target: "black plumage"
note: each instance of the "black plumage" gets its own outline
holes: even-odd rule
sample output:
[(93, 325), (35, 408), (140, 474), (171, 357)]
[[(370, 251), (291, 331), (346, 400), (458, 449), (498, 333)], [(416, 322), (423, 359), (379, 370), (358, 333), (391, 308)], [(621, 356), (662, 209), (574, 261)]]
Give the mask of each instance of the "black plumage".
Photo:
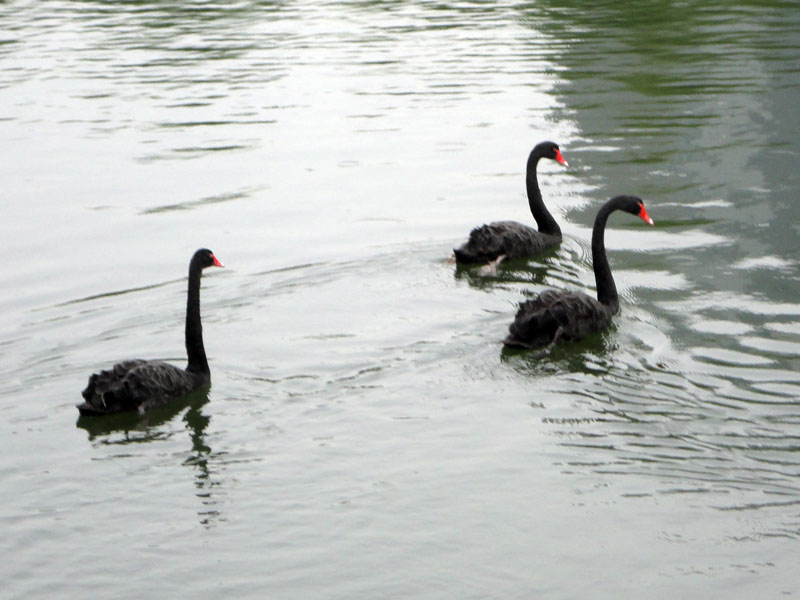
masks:
[(605, 203), (598, 212), (593, 226), (592, 243), (592, 254), (597, 290), (597, 300), (582, 292), (557, 290), (545, 290), (533, 298), (520, 304), (514, 321), (509, 328), (509, 334), (503, 343), (510, 347), (533, 348), (551, 345), (560, 342), (577, 341), (592, 333), (608, 328), (613, 316), (619, 309), (618, 295), (607, 257), (604, 244), (604, 232), (609, 215), (616, 210), (623, 210), (639, 217), (652, 226), (653, 222), (647, 213), (642, 200), (634, 196), (617, 196)]
[(546, 158), (555, 160), (566, 166), (567, 164), (560, 152), (558, 145), (552, 142), (541, 142), (534, 147), (529, 155), (526, 170), (526, 186), (530, 210), (538, 226), (538, 230), (515, 221), (499, 221), (477, 227), (471, 231), (468, 241), (454, 251), (456, 262), (465, 264), (474, 263), (484, 263), (497, 260), (520, 258), (532, 256), (559, 244), (562, 238), (560, 227), (544, 204), (538, 184), (536, 169), (540, 158)]
[(210, 372), (203, 343), (199, 296), (202, 269), (211, 266), (224, 266), (209, 249), (196, 250), (190, 262), (187, 301), (185, 339), (188, 361), (186, 370), (164, 362), (138, 359), (122, 361), (111, 368), (91, 375), (87, 387), (81, 392), (85, 401), (77, 407), (81, 415), (103, 415), (135, 410), (143, 413), (149, 408), (165, 404), (171, 400), (182, 396), (210, 382)]

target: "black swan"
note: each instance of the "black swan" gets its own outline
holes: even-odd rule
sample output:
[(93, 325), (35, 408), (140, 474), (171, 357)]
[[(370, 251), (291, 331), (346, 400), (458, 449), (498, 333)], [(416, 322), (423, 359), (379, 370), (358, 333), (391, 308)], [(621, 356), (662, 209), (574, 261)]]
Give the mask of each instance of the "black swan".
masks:
[(576, 341), (594, 332), (605, 329), (610, 325), (612, 316), (618, 312), (619, 306), (618, 295), (606, 254), (604, 243), (604, 232), (609, 215), (616, 210), (623, 210), (639, 217), (652, 226), (653, 221), (648, 214), (641, 199), (634, 196), (621, 195), (611, 199), (601, 207), (594, 222), (591, 245), (597, 292), (597, 300), (581, 292), (557, 290), (547, 290), (520, 304), (515, 320), (509, 327), (509, 334), (504, 341), (505, 346), (520, 348), (532, 348), (552, 345), (561, 341)]
[(563, 157), (557, 144), (546, 141), (536, 145), (529, 154), (526, 170), (526, 186), (530, 210), (538, 226), (538, 231), (529, 226), (513, 221), (499, 221), (477, 227), (471, 231), (468, 241), (459, 248), (454, 249), (456, 262), (464, 264), (475, 263), (483, 263), (508, 259), (529, 257), (560, 243), (562, 238), (561, 230), (553, 217), (544, 204), (538, 184), (536, 169), (540, 158), (554, 159), (566, 167), (567, 163)]
[(85, 402), (77, 406), (81, 415), (91, 415), (95, 416), (136, 410), (141, 414), (151, 407), (162, 405), (173, 399), (180, 397), (210, 382), (210, 372), (203, 343), (199, 294), (202, 269), (211, 266), (224, 267), (209, 249), (199, 249), (194, 253), (189, 266), (188, 293), (185, 332), (185, 342), (188, 358), (188, 364), (185, 370), (164, 362), (135, 359), (121, 362), (106, 370), (90, 375), (87, 387), (81, 392)]

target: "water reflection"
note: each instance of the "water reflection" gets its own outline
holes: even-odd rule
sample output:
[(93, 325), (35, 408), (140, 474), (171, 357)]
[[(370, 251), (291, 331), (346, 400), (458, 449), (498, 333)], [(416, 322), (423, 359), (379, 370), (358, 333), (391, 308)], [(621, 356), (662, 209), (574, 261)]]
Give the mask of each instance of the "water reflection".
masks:
[[(666, 215), (669, 221), (685, 220), (687, 209), (691, 212), (685, 225), (716, 224), (712, 229), (734, 241), (736, 247), (698, 252), (698, 260), (705, 265), (756, 256), (786, 256), (796, 233), (790, 225), (799, 217), (792, 191), (800, 184), (796, 169), (786, 168), (786, 163), (798, 150), (785, 129), (773, 125), (792, 121), (790, 95), (800, 98), (796, 57), (800, 54), (800, 42), (795, 34), (800, 18), (795, 10), (791, 15), (774, 5), (756, 4), (708, 8), (704, 3), (688, 2), (677, 8), (666, 3), (642, 5), (578, 2), (567, 4), (545, 2), (524, 13), (530, 25), (538, 30), (544, 20), (559, 41), (551, 58), (563, 67), (555, 91), (565, 100), (568, 116), (578, 124), (580, 141), (571, 148), (588, 167), (587, 173), (600, 193), (624, 180), (646, 197), (655, 197), (658, 209), (663, 201), (685, 203), (686, 209)], [(724, 273), (715, 273), (712, 279), (700, 275), (703, 285), (727, 280)], [(734, 209), (721, 209), (706, 203), (721, 198)]]
[[(112, 501), (130, 482), (125, 466), (137, 465), (157, 487), (176, 473), (191, 474), (202, 523), (221, 521), (220, 446), (246, 449), (247, 459), (237, 463), (241, 515), (208, 557), (241, 556), (242, 539), (274, 539), (274, 551), (254, 559), (254, 582), (302, 597), (352, 596), (363, 588), (329, 591), (344, 581), (380, 589), (380, 574), (423, 549), (443, 581), (452, 581), (453, 548), (480, 548), (492, 523), (506, 523), (524, 539), (516, 546), (500, 535), (495, 555), (473, 555), (461, 564), (494, 566), (516, 555), (509, 580), (548, 556), (574, 556), (589, 546), (559, 535), (561, 548), (543, 553), (530, 543), (539, 514), (555, 535), (598, 514), (587, 529), (620, 548), (614, 535), (648, 525), (617, 558), (676, 573), (675, 556), (654, 538), (693, 511), (709, 529), (678, 567), (690, 569), (699, 554), (713, 555), (718, 542), (770, 535), (797, 536), (798, 442), (800, 380), (796, 243), (797, 204), (798, 10), (782, 2), (730, 6), (703, 2), (626, 4), (575, 0), (514, 3), (360, 2), (88, 2), (0, 4), (5, 23), (0, 55), (10, 65), (3, 73), (9, 200), (9, 289), (2, 345), (5, 419), (18, 439), (3, 466), (17, 510), (12, 541), (29, 552), (28, 573), (47, 562), (51, 576), (65, 582), (76, 565), (64, 561), (78, 534), (98, 522), (94, 502)], [(78, 423), (93, 445), (74, 444), (73, 409), (52, 412), (99, 353), (106, 356), (144, 338), (158, 348), (174, 342), (172, 287), (162, 290), (143, 323), (136, 295), (97, 295), (129, 284), (101, 280), (120, 270), (120, 256), (156, 252), (157, 261), (203, 231), (221, 232), (248, 266), (228, 282), (216, 323), (217, 385), (242, 401), (222, 405), (213, 417), (236, 423), (213, 436), (205, 398), (157, 418)], [(569, 146), (572, 169), (553, 183), (554, 208), (569, 237), (553, 257), (501, 268), (493, 278), (441, 264), (450, 247), (482, 216), (449, 226), (500, 188), (519, 189), (508, 162), (545, 129)], [(498, 349), (519, 300), (543, 286), (592, 291), (593, 279), (586, 244), (598, 204), (621, 191), (642, 194), (659, 227), (645, 234), (616, 225), (608, 245), (623, 304), (611, 330), (543, 355)], [(105, 582), (127, 580), (105, 553), (138, 526), (161, 527), (125, 497), (136, 518), (83, 536)], [(213, 594), (191, 569), (203, 531), (171, 536), (168, 548), (201, 595)], [(748, 564), (784, 547), (728, 544), (725, 557), (705, 564), (718, 574), (726, 559)], [(165, 541), (151, 530), (126, 568), (148, 573), (164, 563), (149, 550)], [(389, 482), (379, 500), (341, 505), (332, 501), (374, 481)], [(50, 496), (78, 508), (73, 526), (53, 528), (47, 518)], [(435, 545), (418, 537), (385, 547), (396, 531), (432, 531)], [(51, 455), (36, 453), (45, 437), (67, 424)], [(576, 579), (561, 560), (551, 575), (556, 588)], [(64, 463), (61, 494), (42, 485)], [(542, 510), (529, 511), (530, 490), (541, 490)], [(43, 533), (35, 547), (27, 524), (37, 521)], [(673, 577), (662, 584), (666, 594), (685, 586)], [(373, 561), (347, 570), (358, 551)], [(340, 542), (356, 531), (356, 554)], [(52, 458), (66, 447), (75, 452), (62, 464)], [(266, 456), (282, 457), (265, 470), (259, 463)], [(569, 477), (536, 478), (559, 468)], [(287, 574), (288, 585), (275, 584), (273, 573)], [(735, 510), (756, 516), (724, 519)], [(371, 527), (384, 519), (388, 536)], [(621, 498), (654, 498), (637, 505)], [(640, 565), (634, 578), (652, 576)], [(29, 580), (9, 572), (4, 581)]]
[(151, 410), (142, 415), (132, 412), (100, 417), (80, 416), (75, 426), (86, 431), (90, 442), (97, 447), (119, 447), (165, 441), (173, 438), (179, 433), (169, 426), (178, 414), (183, 413), (182, 420), (191, 442), (189, 456), (183, 459), (182, 464), (193, 471), (196, 496), (204, 507), (198, 513), (201, 525), (209, 526), (222, 519), (215, 493), (221, 485), (219, 477), (215, 476), (215, 466), (209, 463), (217, 456), (207, 442), (207, 430), (210, 423), (210, 416), (203, 414), (203, 407), (209, 402), (209, 388), (205, 387), (169, 404)]
[(472, 288), (488, 292), (496, 290), (498, 286), (516, 288), (524, 295), (535, 293), (546, 287), (583, 288), (590, 278), (593, 283), (591, 252), (587, 241), (566, 236), (559, 246), (538, 255), (533, 259), (519, 259), (503, 261), (495, 268), (487, 268), (483, 265), (454, 264), (454, 277), (456, 281), (464, 281)]
[(474, 289), (486, 291), (491, 293), (497, 285), (508, 284), (541, 284), (546, 278), (548, 271), (546, 264), (529, 262), (523, 259), (511, 261), (504, 261), (496, 268), (483, 265), (469, 265), (455, 264), (454, 276), (457, 281), (464, 281)]
[[(799, 410), (798, 331), (789, 325), (798, 312), (797, 297), (800, 268), (794, 258), (800, 209), (796, 201), (800, 172), (788, 163), (800, 159), (800, 151), (791, 126), (800, 96), (800, 38), (800, 13), (785, 3), (750, 3), (712, 7), (701, 2), (632, 4), (604, 2), (545, 2), (518, 8), (531, 33), (548, 31), (551, 60), (560, 66), (554, 91), (565, 103), (559, 116), (575, 121), (578, 139), (570, 140), (570, 152), (592, 186), (587, 193), (599, 199), (628, 187), (646, 197), (663, 235), (641, 240), (635, 281), (616, 320), (617, 332), (604, 335), (608, 348), (572, 349), (572, 357), (502, 355), (508, 365), (541, 381), (546, 391), (572, 400), (582, 418), (567, 410), (564, 419), (546, 416), (565, 443), (584, 449), (598, 473), (655, 474), (679, 488), (714, 491), (797, 495), (794, 424)], [(594, 212), (582, 205), (571, 217), (588, 227)], [(599, 375), (586, 366), (590, 357), (607, 364)], [(546, 377), (554, 362), (564, 376)], [(530, 40), (531, 50), (540, 48), (540, 39)], [(738, 498), (730, 507), (747, 504)]]

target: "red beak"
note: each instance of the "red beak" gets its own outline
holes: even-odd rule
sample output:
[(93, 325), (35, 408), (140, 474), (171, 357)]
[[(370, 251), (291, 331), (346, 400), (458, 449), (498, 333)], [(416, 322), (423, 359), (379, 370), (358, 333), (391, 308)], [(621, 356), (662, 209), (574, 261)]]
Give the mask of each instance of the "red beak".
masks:
[(224, 267), (224, 264), (220, 261), (218, 260), (216, 256), (212, 254), (213, 262), (213, 266), (222, 267)]
[(565, 166), (569, 166), (567, 162), (563, 157), (559, 149), (555, 149), (555, 160), (561, 164)]
[(651, 226), (654, 225), (653, 219), (649, 216), (643, 204), (640, 204), (640, 211), (638, 214), (639, 217)]

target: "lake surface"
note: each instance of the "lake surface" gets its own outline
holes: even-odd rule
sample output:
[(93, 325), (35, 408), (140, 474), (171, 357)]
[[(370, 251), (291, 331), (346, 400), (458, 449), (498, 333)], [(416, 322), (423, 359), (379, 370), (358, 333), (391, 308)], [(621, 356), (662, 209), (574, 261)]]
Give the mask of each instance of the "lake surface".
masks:
[[(800, 596), (800, 268), (797, 251), (800, 216), (800, 13), (795, 2), (544, 2), (116, 2), (86, 0), (0, 3), (0, 159), (3, 245), (0, 249), (0, 459), (3, 598), (609, 598), (772, 598)], [(186, 269), (191, 253), (206, 245), (228, 268), (206, 271), (202, 292), (205, 341), (213, 376), (212, 388), (149, 415), (78, 421), (75, 406), (89, 374), (127, 357), (162, 358), (182, 364)], [(605, 239), (623, 306), (610, 331), (548, 353), (504, 352), (501, 343), (520, 299), (548, 287), (594, 290), (588, 239), (601, 202), (621, 192), (643, 196), (655, 228), (623, 213), (611, 218)], [(473, 226), (502, 218), (530, 222), (523, 179), (527, 153), (546, 138), (558, 142), (570, 167), (543, 160), (538, 173), (544, 199), (567, 235), (560, 248), (536, 259), (502, 266), (494, 276), (457, 268), (447, 259)]]

